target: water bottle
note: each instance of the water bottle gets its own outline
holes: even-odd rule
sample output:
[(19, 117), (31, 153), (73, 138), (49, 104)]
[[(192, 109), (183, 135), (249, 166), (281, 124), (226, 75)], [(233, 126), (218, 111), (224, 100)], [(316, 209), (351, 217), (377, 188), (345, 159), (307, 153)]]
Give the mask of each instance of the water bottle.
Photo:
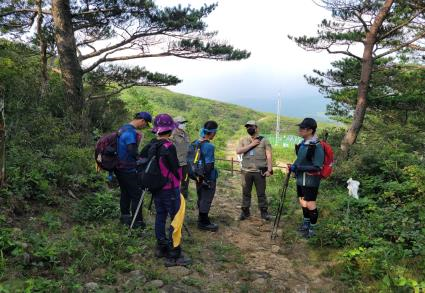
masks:
[(110, 182), (112, 182), (113, 178), (113, 173), (114, 172), (110, 171), (107, 176), (107, 180)]

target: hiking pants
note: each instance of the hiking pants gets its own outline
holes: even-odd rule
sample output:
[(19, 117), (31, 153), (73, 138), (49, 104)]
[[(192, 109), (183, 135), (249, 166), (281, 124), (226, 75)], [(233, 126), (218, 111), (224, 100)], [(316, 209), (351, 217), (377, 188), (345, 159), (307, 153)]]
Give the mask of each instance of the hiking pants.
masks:
[[(155, 227), (155, 235), (158, 241), (163, 241), (167, 239), (166, 232), (166, 221), (169, 214), (170, 218), (170, 223), (174, 218), (180, 207), (180, 192), (178, 188), (176, 189), (163, 190), (153, 194), (156, 212)], [(168, 241), (172, 240), (173, 227), (170, 225), (169, 230), (169, 234)]]
[[(120, 205), (121, 215), (134, 215), (136, 211), (138, 203), (140, 199), (141, 195), (141, 191), (138, 185), (137, 179), (138, 180), (136, 172), (127, 172), (115, 171), (116, 176), (119, 184), (121, 193), (120, 200)], [(136, 221), (143, 221), (142, 215), (142, 211), (140, 210), (136, 218)], [(131, 213), (129, 212), (131, 208)]]
[(182, 177), (180, 190), (186, 200), (188, 198), (188, 194), (189, 180), (190, 180), (188, 175), (189, 167), (188, 165), (184, 165), (183, 167), (182, 165)]
[(258, 206), (260, 209), (268, 207), (267, 199), (265, 194), (266, 188), (266, 177), (262, 176), (259, 172), (250, 172), (242, 171), (241, 177), (243, 198), (242, 199), (242, 208), (249, 208), (251, 205), (251, 194), (253, 185), (255, 185), (258, 201)]
[(210, 187), (208, 187), (202, 184), (197, 182), (196, 186), (197, 190), (198, 201), (197, 201), (199, 212), (200, 213), (209, 213), (216, 189), (216, 183), (217, 182), (213, 181), (210, 183)]

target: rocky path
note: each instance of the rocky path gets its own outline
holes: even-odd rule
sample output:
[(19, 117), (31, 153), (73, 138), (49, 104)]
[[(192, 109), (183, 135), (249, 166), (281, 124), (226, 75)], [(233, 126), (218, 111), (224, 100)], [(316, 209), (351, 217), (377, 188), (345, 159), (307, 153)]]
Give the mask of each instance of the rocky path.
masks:
[(220, 223), (220, 232), (223, 238), (239, 248), (244, 258), (244, 264), (245, 268), (254, 275), (253, 286), (261, 292), (338, 292), (338, 284), (329, 279), (322, 276), (325, 265), (318, 267), (309, 262), (307, 255), (304, 251), (308, 249), (306, 245), (302, 240), (296, 245), (296, 249), (286, 249), (280, 239), (272, 241), (270, 238), (271, 228), (271, 223), (261, 220), (258, 214), (253, 210), (254, 215), (249, 219), (245, 221), (239, 221), (238, 218), (240, 210), (238, 193), (240, 188), (239, 187), (237, 178), (229, 178), (218, 188), (212, 213)]

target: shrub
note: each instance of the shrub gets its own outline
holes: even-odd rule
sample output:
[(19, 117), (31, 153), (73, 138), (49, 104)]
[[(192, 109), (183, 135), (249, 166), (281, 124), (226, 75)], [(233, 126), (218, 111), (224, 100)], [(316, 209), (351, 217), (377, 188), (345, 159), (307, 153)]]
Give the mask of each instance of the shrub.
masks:
[(77, 205), (74, 210), (73, 217), (76, 220), (80, 222), (91, 221), (96, 221), (113, 218), (118, 218), (119, 214), (119, 209), (118, 204), (119, 200), (114, 192), (110, 191), (106, 191), (102, 192), (98, 192), (92, 195), (88, 195), (83, 198)]

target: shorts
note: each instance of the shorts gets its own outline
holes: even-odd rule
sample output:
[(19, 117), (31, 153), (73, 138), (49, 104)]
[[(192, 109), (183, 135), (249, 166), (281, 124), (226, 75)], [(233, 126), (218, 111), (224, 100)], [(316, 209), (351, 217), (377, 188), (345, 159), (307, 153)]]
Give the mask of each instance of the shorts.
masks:
[(318, 193), (319, 187), (313, 187), (303, 186), (297, 185), (297, 193), (298, 197), (302, 197), (305, 201), (316, 201)]

